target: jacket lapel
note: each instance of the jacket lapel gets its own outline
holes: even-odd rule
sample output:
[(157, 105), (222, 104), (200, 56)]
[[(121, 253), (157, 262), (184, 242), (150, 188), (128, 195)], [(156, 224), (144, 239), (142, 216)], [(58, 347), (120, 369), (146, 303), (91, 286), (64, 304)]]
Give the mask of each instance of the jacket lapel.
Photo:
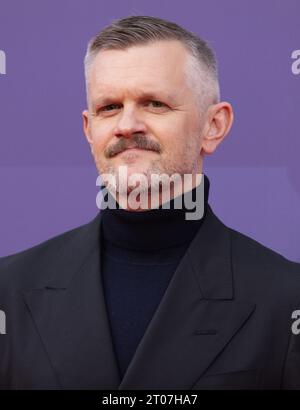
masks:
[(118, 389), (191, 389), (195, 383), (205, 372), (220, 352), (230, 341), (254, 311), (255, 305), (247, 302), (233, 300), (233, 284), (231, 264), (231, 250), (230, 231), (217, 218), (208, 206), (208, 211), (201, 227), (173, 276), (171, 281), (141, 341)]
[(24, 297), (55, 373), (60, 387), (67, 389), (116, 389), (120, 382), (120, 378), (112, 342), (100, 276), (100, 219), (99, 214), (94, 220), (79, 231), (77, 236), (65, 240), (61, 257), (54, 261), (57, 255), (48, 258), (50, 267), (39, 276), (48, 277), (48, 282), (41, 285), (37, 288), (25, 291)]

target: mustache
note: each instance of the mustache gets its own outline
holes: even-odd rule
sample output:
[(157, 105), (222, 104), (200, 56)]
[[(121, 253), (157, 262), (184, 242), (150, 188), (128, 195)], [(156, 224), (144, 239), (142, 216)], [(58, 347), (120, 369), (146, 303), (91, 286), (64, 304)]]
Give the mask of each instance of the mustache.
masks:
[(120, 138), (117, 143), (107, 148), (104, 152), (105, 158), (110, 158), (130, 148), (136, 148), (155, 151), (159, 153), (161, 152), (161, 148), (159, 144), (155, 141), (153, 141), (141, 134), (136, 133), (129, 139), (122, 137)]

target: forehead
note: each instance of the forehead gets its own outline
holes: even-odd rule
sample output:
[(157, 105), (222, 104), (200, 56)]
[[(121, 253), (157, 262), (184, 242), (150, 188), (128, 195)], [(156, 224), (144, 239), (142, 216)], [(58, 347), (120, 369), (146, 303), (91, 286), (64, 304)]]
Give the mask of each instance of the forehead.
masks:
[(141, 90), (146, 93), (160, 90), (162, 92), (168, 93), (176, 87), (178, 93), (178, 88), (183, 88), (186, 80), (187, 59), (189, 55), (185, 47), (179, 41), (161, 41), (143, 45), (133, 46), (123, 50), (101, 50), (96, 56), (91, 64), (89, 77), (90, 91), (93, 95), (102, 92), (113, 92), (129, 88), (137, 93)]

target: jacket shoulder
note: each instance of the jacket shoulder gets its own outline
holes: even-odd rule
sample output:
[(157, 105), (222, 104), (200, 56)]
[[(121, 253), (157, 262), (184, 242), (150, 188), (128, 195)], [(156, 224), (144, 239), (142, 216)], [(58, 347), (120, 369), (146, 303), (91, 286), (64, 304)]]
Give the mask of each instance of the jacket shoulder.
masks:
[(294, 292), (298, 296), (300, 301), (300, 263), (289, 260), (279, 253), (269, 248), (252, 238), (233, 229), (228, 228), (231, 234), (232, 254), (232, 261), (234, 270), (237, 274), (237, 277), (246, 284), (259, 283), (262, 289), (267, 289), (271, 290), (275, 293), (281, 294)]
[(88, 241), (88, 237), (91, 233), (91, 229), (97, 217), (91, 221), (83, 225), (74, 228), (46, 240), (36, 245), (22, 251), (6, 256), (0, 258), (0, 289), (11, 285), (15, 287), (23, 282), (28, 284), (30, 287), (31, 279), (34, 275), (36, 278), (36, 273), (39, 269), (41, 275), (47, 268), (47, 264), (54, 265), (56, 260), (61, 260), (66, 249), (67, 249), (76, 254), (76, 250), (79, 249), (84, 241)]
[(291, 261), (281, 254), (275, 251), (256, 240), (246, 235), (231, 228), (226, 227), (229, 229), (232, 239), (233, 246), (246, 258), (248, 263), (251, 262), (255, 263), (255, 259), (252, 258), (255, 256), (264, 259), (266, 262), (269, 261), (269, 263), (275, 264), (280, 263), (287, 264), (296, 268), (300, 268), (300, 264), (297, 262)]

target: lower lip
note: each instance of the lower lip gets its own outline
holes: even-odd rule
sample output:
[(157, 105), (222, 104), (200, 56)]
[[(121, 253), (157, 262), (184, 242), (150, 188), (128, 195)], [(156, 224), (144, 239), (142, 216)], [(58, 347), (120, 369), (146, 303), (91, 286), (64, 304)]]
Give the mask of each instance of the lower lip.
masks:
[(149, 150), (142, 149), (136, 148), (131, 148), (127, 149), (121, 152), (121, 154), (126, 153), (128, 151), (138, 152), (145, 151), (151, 151)]

